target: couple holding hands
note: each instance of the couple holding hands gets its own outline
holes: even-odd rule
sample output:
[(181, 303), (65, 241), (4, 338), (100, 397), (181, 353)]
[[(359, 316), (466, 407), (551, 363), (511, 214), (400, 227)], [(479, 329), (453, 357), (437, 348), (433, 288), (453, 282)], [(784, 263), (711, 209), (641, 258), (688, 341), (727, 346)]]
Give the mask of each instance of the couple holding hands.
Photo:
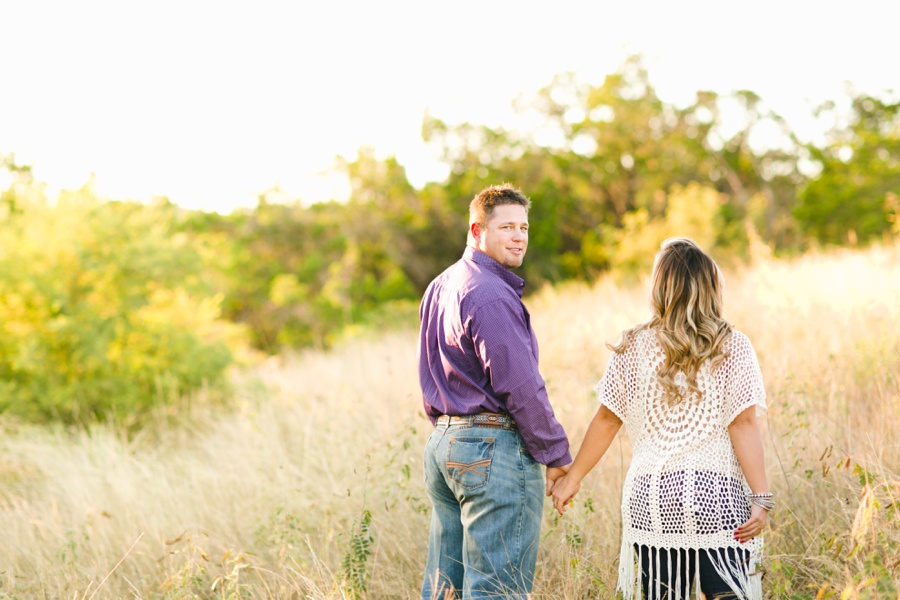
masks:
[(539, 370), (537, 341), (522, 296), (525, 282), (511, 270), (521, 266), (527, 249), (529, 199), (509, 184), (484, 189), (471, 201), (467, 246), (461, 259), (432, 281), (421, 302), (418, 359), (425, 411), (436, 427), (425, 446), (425, 483), (433, 507), (422, 599), (527, 598), (533, 584), (545, 494), (552, 497), (554, 508), (562, 515), (584, 478), (601, 459), (624, 423), (634, 453), (622, 490), (622, 539), (617, 590), (628, 600), (733, 599), (762, 599), (759, 567), (763, 545), (760, 536), (774, 501), (767, 484), (757, 410), (765, 410), (765, 391), (756, 355), (749, 339), (722, 318), (722, 278), (716, 263), (688, 238), (672, 238), (662, 243), (652, 270), (651, 319), (624, 331), (596, 388), (599, 405), (573, 462), (566, 434), (555, 417)]

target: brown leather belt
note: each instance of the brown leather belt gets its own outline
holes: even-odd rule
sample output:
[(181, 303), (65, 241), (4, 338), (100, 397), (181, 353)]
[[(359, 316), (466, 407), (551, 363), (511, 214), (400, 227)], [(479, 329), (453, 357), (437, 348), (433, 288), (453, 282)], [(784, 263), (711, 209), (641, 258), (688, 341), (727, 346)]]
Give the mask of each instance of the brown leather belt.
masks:
[(517, 429), (517, 425), (513, 418), (509, 415), (504, 413), (496, 413), (485, 412), (473, 415), (456, 416), (442, 415), (436, 419), (436, 425), (444, 425), (451, 426), (466, 425), (471, 426), (475, 425), (511, 429)]

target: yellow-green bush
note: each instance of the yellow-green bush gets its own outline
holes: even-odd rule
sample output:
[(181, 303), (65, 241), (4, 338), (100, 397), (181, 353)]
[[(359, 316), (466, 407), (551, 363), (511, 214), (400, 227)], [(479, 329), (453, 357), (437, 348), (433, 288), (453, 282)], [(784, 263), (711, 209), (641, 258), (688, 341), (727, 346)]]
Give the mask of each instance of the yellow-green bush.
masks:
[(200, 256), (187, 236), (172, 232), (177, 209), (166, 202), (151, 207), (136, 203), (100, 202), (89, 188), (61, 194), (55, 202), (47, 199), (39, 187), (18, 185), (12, 195), (7, 192), (0, 219), (0, 410), (32, 420), (60, 420), (64, 422), (87, 422), (98, 418), (133, 419), (154, 404), (170, 401), (202, 386), (219, 384), (232, 356), (223, 341), (224, 325), (218, 322), (218, 299), (211, 297), (204, 282)]
[(611, 248), (609, 252), (611, 268), (622, 275), (642, 275), (649, 272), (660, 243), (667, 238), (677, 236), (690, 237), (708, 251), (714, 250), (719, 223), (720, 195), (712, 188), (693, 183), (683, 188), (677, 186), (668, 197), (665, 213), (659, 217), (651, 217), (645, 209), (639, 209), (626, 215), (621, 228), (609, 228), (607, 235)]

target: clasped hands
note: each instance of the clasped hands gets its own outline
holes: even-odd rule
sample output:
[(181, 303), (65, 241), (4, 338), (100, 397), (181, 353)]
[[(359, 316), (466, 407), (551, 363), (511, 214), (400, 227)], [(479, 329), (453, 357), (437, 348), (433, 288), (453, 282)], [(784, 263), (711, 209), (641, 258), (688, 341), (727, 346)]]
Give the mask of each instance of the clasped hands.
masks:
[(571, 465), (560, 467), (548, 467), (546, 474), (546, 496), (552, 496), (553, 500), (553, 507), (557, 510), (560, 515), (563, 515), (569, 503), (574, 497), (580, 489), (582, 483), (575, 477), (567, 474)]

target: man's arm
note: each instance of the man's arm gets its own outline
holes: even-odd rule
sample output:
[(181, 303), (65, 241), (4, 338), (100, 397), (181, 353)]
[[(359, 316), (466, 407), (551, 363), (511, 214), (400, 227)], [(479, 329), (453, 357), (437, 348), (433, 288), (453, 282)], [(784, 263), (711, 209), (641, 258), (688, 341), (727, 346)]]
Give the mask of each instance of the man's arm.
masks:
[(503, 298), (480, 307), (471, 321), (471, 336), (476, 353), (489, 380), (490, 387), (499, 399), (503, 401), (505, 409), (516, 421), (526, 447), (535, 460), (550, 467), (562, 467), (570, 464), (572, 460), (565, 432), (555, 416), (547, 394), (545, 383), (538, 370), (537, 350), (534, 346), (533, 335), (525, 320), (521, 304)]

